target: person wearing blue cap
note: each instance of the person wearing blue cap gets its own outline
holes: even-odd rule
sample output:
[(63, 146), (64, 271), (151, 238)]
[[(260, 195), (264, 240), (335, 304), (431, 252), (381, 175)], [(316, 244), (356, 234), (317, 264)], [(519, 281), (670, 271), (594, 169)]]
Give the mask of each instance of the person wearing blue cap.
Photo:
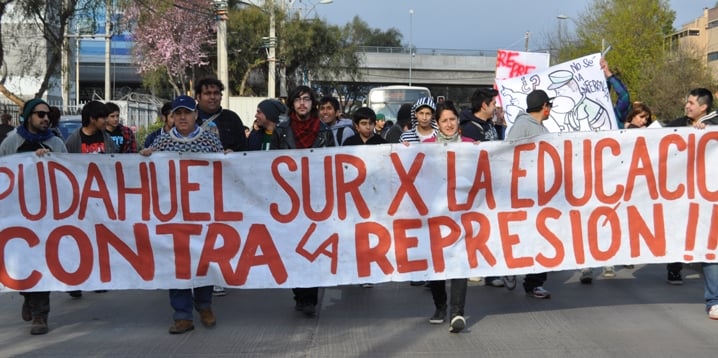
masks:
[[(22, 113), (21, 124), (18, 128), (10, 132), (0, 145), (0, 156), (24, 152), (34, 152), (39, 156), (43, 156), (51, 152), (63, 153), (68, 152), (62, 140), (49, 129), (49, 106), (44, 100), (37, 98), (25, 103)], [(45, 334), (49, 331), (48, 324), (48, 317), (50, 309), (50, 292), (20, 292), (24, 299), (21, 311), (21, 316), (24, 321), (32, 321), (30, 334), (35, 335)]]
[[(197, 124), (198, 115), (196, 109), (196, 101), (191, 97), (182, 95), (177, 97), (173, 100), (170, 114), (174, 120), (174, 126), (170, 131), (161, 134), (150, 146), (140, 151), (140, 155), (149, 156), (155, 151), (184, 152), (200, 153), (205, 152), (224, 152), (222, 144), (217, 136), (206, 129)], [(169, 334), (181, 334), (194, 329), (193, 318), (193, 306), (198, 312), (202, 323), (205, 327), (210, 328), (216, 326), (216, 319), (212, 309), (213, 285), (191, 288), (189, 289), (170, 289), (169, 294), (171, 306), (174, 310), (173, 318), (174, 322), (169, 329)]]

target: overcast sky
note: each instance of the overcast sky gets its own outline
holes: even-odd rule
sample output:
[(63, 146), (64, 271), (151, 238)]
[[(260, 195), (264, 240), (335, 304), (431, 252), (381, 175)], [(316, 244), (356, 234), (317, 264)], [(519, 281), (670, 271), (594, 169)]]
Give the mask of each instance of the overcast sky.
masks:
[[(333, 0), (333, 4), (318, 4), (319, 0), (295, 0), (293, 6), (294, 11), (301, 10), (305, 17), (314, 13), (309, 11), (313, 6), (317, 15), (333, 24), (342, 25), (348, 23), (356, 14), (374, 28), (386, 29), (394, 27), (404, 34), (403, 42), (408, 44), (411, 33), (413, 46), (421, 48), (462, 49), (488, 50), (505, 49), (523, 50), (525, 33), (529, 31), (529, 50), (535, 50), (544, 47), (548, 33), (556, 33), (558, 25), (557, 15), (561, 14), (570, 17), (577, 17), (586, 10), (592, 0), (503, 0), (497, 1), (473, 0)], [(713, 7), (717, 0), (670, 0), (671, 7), (676, 11), (676, 28), (702, 15), (704, 7)], [(569, 18), (566, 27), (574, 27)], [(412, 8), (414, 14), (409, 16)]]

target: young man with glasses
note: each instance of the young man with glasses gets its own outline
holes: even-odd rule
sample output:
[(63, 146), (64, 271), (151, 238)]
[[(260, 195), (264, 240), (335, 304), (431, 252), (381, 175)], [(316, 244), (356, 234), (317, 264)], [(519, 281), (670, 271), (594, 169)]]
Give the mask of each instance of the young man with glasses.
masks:
[[(289, 119), (278, 123), (272, 135), (270, 149), (302, 149), (334, 146), (334, 138), (330, 127), (319, 119), (316, 98), (313, 90), (306, 86), (299, 86), (292, 91), (287, 100), (289, 110), (288, 115)], [(308, 316), (314, 316), (318, 302), (318, 286), (310, 288), (294, 288), (295, 310), (299, 311)]]

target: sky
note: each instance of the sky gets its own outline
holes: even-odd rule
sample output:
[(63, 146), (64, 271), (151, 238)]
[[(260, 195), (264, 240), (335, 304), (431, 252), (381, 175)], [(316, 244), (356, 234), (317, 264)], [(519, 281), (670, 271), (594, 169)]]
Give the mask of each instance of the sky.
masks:
[[(477, 50), (495, 50), (499, 49), (524, 50), (525, 33), (529, 31), (529, 51), (544, 48), (549, 34), (554, 34), (558, 31), (559, 21), (569, 21), (565, 25), (570, 31), (573, 27), (570, 18), (578, 18), (593, 1), (589, 0), (501, 0), (497, 1), (473, 0), (335, 0), (330, 4), (318, 4), (320, 0), (294, 0), (292, 10), (302, 12), (303, 16), (317, 16), (326, 20), (331, 24), (344, 25), (357, 15), (372, 27), (384, 30), (394, 27), (404, 35), (403, 43), (409, 43), (409, 36), (414, 47), (423, 48)], [(717, 0), (669, 0), (670, 6), (676, 13), (675, 29), (703, 14), (703, 7), (713, 8)], [(557, 20), (558, 15), (569, 16), (568, 20)]]

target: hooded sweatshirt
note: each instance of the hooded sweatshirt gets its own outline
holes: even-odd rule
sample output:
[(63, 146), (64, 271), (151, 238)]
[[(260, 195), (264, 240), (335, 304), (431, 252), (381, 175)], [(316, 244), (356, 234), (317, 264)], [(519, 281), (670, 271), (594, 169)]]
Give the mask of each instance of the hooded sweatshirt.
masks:
[[(436, 105), (431, 97), (422, 97), (413, 105), (410, 113), (411, 119), (411, 128), (402, 134), (400, 138), (400, 142), (421, 142), (422, 140), (417, 131), (418, 123), (416, 116), (416, 111), (422, 107), (429, 107), (435, 115), (436, 109)], [(433, 117), (431, 123), (431, 127), (434, 129), (432, 137), (435, 137), (438, 130), (438, 125)]]

